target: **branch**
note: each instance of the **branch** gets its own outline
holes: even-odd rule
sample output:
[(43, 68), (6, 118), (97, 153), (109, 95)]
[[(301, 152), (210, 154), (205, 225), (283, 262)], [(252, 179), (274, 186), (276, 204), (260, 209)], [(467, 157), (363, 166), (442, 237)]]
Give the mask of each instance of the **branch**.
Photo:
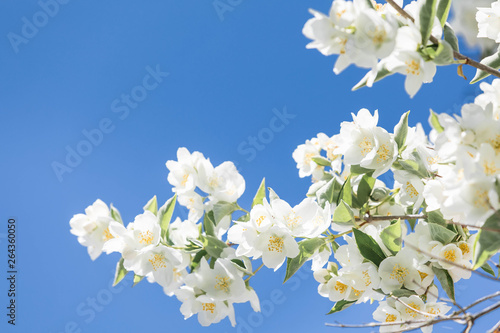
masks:
[[(491, 67), (480, 63), (456, 51), (453, 51), (453, 54), (456, 59), (461, 60), (465, 64), (466, 64), (500, 78), (500, 72)], [(396, 3), (392, 0), (384, 0), (389, 4), (400, 14), (404, 17), (414, 22), (414, 18), (410, 15), (402, 8)], [(430, 37), (430, 41), (435, 44), (439, 44), (439, 41), (435, 37), (431, 35)]]

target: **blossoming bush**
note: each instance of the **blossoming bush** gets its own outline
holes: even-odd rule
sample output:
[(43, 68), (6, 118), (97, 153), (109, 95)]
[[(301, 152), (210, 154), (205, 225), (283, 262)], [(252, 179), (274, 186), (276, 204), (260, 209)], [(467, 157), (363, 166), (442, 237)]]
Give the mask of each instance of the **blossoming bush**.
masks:
[[(321, 133), (297, 147), (293, 154), (300, 177), (311, 177), (312, 184), (300, 203), (287, 203), (262, 181), (250, 208), (244, 209), (237, 202), (245, 190), (245, 181), (231, 161), (215, 166), (201, 153), (179, 148), (176, 161), (167, 161), (168, 179), (175, 195), (159, 208), (156, 196), (151, 199), (134, 221), (124, 225), (118, 209), (99, 200), (70, 220), (71, 230), (94, 261), (102, 252), (122, 254), (116, 269), (115, 285), (130, 271), (136, 284), (144, 278), (162, 286), (166, 295), (175, 297), (182, 303), (180, 310), (186, 319), (196, 314), (203, 327), (227, 318), (235, 325), (234, 303), (249, 302), (255, 311), (260, 310), (258, 297), (249, 280), (263, 265), (276, 271), (285, 265), (287, 281), (305, 262), (310, 261), (319, 294), (333, 302), (330, 313), (338, 312), (354, 304), (377, 301), (378, 305), (373, 314), (382, 332), (421, 328), (423, 332), (432, 332), (432, 324), (444, 318), (455, 319), (456, 313), (448, 314), (454, 301), (454, 285), (479, 269), (495, 278), (495, 272), (487, 261), (500, 250), (500, 79), (481, 84), (482, 93), (473, 103), (463, 105), (460, 116), (430, 113), (429, 122), (433, 129), (427, 136), (420, 124), (409, 126), (409, 111), (403, 114), (393, 130), (378, 127), (379, 112), (362, 109), (341, 124), (338, 133), (332, 136)], [(394, 73), (406, 75), (405, 89), (412, 97), (423, 83), (432, 81), (437, 65), (473, 64), (459, 55), (457, 40), (447, 20), (452, 1), (415, 0), (403, 8), (400, 0), (384, 6), (366, 0), (334, 0), (328, 15), (312, 10), (314, 17), (305, 24), (304, 34), (313, 41), (308, 45), (326, 55), (339, 54), (333, 71), (338, 74), (351, 63), (371, 70), (355, 88), (367, 85)], [(500, 34), (499, 1), (488, 8), (480, 9), (477, 14), (479, 36), (498, 41)], [(480, 65), (474, 82), (483, 78), (500, 66), (498, 53), (484, 59), (488, 72)], [(188, 220), (173, 217), (176, 203), (189, 210)], [(439, 301), (438, 286), (446, 293), (452, 303)], [(378, 179), (383, 175), (394, 177), (390, 185)], [(466, 11), (457, 7), (455, 21)], [(456, 6), (467, 6), (465, 1), (455, 1)], [(252, 261), (261, 261), (262, 265), (255, 269)]]

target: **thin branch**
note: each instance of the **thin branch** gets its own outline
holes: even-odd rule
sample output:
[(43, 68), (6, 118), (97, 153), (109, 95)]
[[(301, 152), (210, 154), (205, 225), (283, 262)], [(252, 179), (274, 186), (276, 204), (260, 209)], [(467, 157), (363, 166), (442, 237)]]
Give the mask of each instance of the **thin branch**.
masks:
[[(455, 58), (462, 61), (463, 63), (471, 66), (486, 72), (490, 74), (500, 78), (500, 72), (491, 67), (480, 63), (456, 51), (452, 51)], [(402, 8), (396, 3), (392, 0), (384, 0), (389, 4), (400, 14), (404, 17), (414, 22), (414, 18), (410, 15)], [(439, 41), (435, 37), (431, 35), (430, 37), (430, 41), (435, 44), (439, 44)]]
[(500, 291), (498, 291), (490, 295), (488, 295), (477, 300), (464, 308), (465, 311), (483, 302), (492, 298), (500, 296)]
[(419, 214), (415, 215), (416, 214), (412, 214), (408, 215), (377, 215), (373, 216), (371, 215), (367, 215), (362, 218), (356, 219), (357, 222), (363, 221), (369, 223), (375, 221), (384, 221), (402, 219), (400, 220), (417, 219), (423, 219), (427, 218), (427, 216), (423, 214)]

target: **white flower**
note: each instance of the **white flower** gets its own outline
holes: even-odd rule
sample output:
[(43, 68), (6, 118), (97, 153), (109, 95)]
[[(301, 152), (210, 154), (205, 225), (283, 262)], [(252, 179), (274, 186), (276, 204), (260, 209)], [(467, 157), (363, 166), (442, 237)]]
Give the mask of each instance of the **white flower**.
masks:
[(184, 316), (185, 320), (195, 314), (198, 314), (198, 321), (203, 326), (208, 326), (214, 323), (218, 323), (223, 319), (227, 317), (229, 318), (233, 327), (236, 325), (234, 309), (233, 304), (222, 301), (217, 301), (205, 295), (196, 294), (194, 289), (187, 286), (184, 286), (174, 292), (178, 300), (182, 302), (180, 310)]
[(204, 210), (204, 205), (202, 196), (194, 191), (186, 191), (188, 192), (179, 193), (177, 199), (180, 205), (186, 207), (189, 211), (188, 215), (188, 219), (193, 221), (197, 221), (203, 216)]
[(129, 271), (133, 271), (136, 275), (147, 276), (150, 283), (156, 282), (161, 285), (167, 295), (171, 296), (176, 289), (182, 284), (183, 278), (187, 275), (186, 268), (189, 263), (189, 256), (178, 250), (161, 245), (141, 251), (134, 258), (124, 260), (124, 267)]
[(107, 205), (99, 199), (85, 209), (85, 214), (75, 214), (70, 221), (71, 233), (78, 237), (78, 240), (80, 244), (87, 247), (88, 253), (92, 260), (95, 260), (102, 252), (103, 246), (106, 242), (114, 237), (110, 232), (109, 228), (109, 224), (114, 221), (110, 214), (110, 211)]
[(103, 250), (107, 252), (105, 253), (117, 252), (121, 253), (124, 259), (133, 259), (142, 249), (155, 247), (159, 243), (161, 230), (157, 217), (150, 211), (145, 211), (144, 213), (137, 216), (133, 222), (128, 224), (126, 229), (122, 224), (115, 222), (110, 223), (109, 229), (114, 238), (104, 244)]
[(424, 199), (423, 190), (424, 192), (424, 184), (420, 178), (406, 171), (398, 170), (394, 171), (395, 184), (395, 188), (402, 188), (398, 194), (398, 198), (400, 203), (405, 206), (413, 206), (413, 213), (417, 212), (420, 209)]
[(339, 140), (339, 148), (334, 152), (344, 154), (344, 163), (350, 165), (359, 165), (365, 168), (374, 169), (373, 177), (377, 177), (382, 174), (388, 171), (397, 156), (397, 146), (391, 135), (386, 130), (376, 126), (378, 121), (378, 111), (375, 111), (373, 117), (367, 109), (361, 109), (357, 115), (352, 114), (353, 118), (353, 122), (342, 122)]
[(255, 248), (262, 253), (262, 259), (265, 266), (269, 268), (272, 268), (276, 271), (284, 262), (287, 257), (292, 258), (296, 257), (299, 253), (299, 248), (297, 243), (291, 235), (291, 232), (287, 228), (276, 225), (267, 230), (259, 235), (258, 236), (255, 242)]
[(420, 32), (415, 27), (405, 26), (398, 30), (398, 33), (396, 39), (396, 50), (388, 57), (383, 60), (384, 63), (387, 69), (392, 72), (397, 72), (406, 75), (405, 85), (405, 89), (412, 98), (418, 91), (423, 83), (431, 83), (436, 72), (436, 65), (431, 61), (425, 61), (417, 51), (421, 38)]
[(177, 216), (176, 220), (169, 225), (169, 230), (168, 235), (173, 244), (178, 247), (182, 247), (189, 244), (189, 239), (197, 239), (200, 233), (199, 226), (194, 222), (188, 219), (188, 220), (183, 221)]
[(380, 263), (379, 270), (379, 275), (381, 279), (381, 288), (385, 293), (389, 293), (394, 290), (399, 289), (404, 285), (408, 289), (414, 290), (419, 288), (416, 282), (421, 280), (420, 276), (416, 268), (416, 259), (412, 254), (412, 253), (403, 249), (396, 254), (396, 256), (386, 258)]
[(204, 291), (207, 296), (214, 300), (221, 301), (231, 300), (245, 292), (246, 288), (245, 284), (242, 278), (242, 272), (238, 270), (230, 260), (221, 258), (217, 259), (213, 268), (210, 268), (208, 263), (205, 258), (202, 258), (198, 267), (194, 272), (188, 275), (185, 279), (186, 285), (193, 288), (195, 287)]
[(292, 236), (306, 238), (316, 238), (330, 226), (331, 217), (329, 205), (326, 205), (324, 210), (311, 198), (306, 198), (299, 204), (292, 208), (288, 203), (281, 199), (273, 200), (271, 205), (275, 218), (291, 231)]
[[(401, 318), (401, 313), (395, 308), (388, 305), (387, 302), (384, 301), (379, 303), (379, 305), (375, 311), (374, 310), (373, 316), (374, 320), (384, 323), (398, 322), (402, 321)], [(380, 327), (380, 332), (397, 332), (401, 331), (401, 325), (387, 325)]]
[(485, 7), (490, 6), (493, 1), (491, 0), (476, 0), (472, 1), (468, 0), (455, 0), (451, 1), (453, 16), (450, 23), (457, 35), (460, 35), (464, 37), (468, 47), (480, 47), (483, 52), (494, 47), (496, 43), (492, 40), (482, 38), (478, 38), (478, 23), (476, 19), (477, 7)]
[(204, 159), (203, 155), (199, 152), (195, 152), (191, 155), (186, 148), (180, 147), (177, 152), (177, 161), (173, 161), (171, 160), (166, 162), (166, 166), (169, 170), (168, 181), (174, 187), (173, 192), (181, 193), (194, 190), (196, 186), (197, 177), (196, 166), (199, 162), (199, 161)]
[(478, 37), (493, 39), (496, 43), (500, 43), (500, 2), (497, 1), (492, 3), (490, 8), (479, 8), (476, 15), (476, 19), (478, 23)]
[[(320, 156), (320, 147), (314, 144), (308, 139), (305, 144), (299, 145), (295, 150), (292, 155), (293, 158), (297, 164), (297, 168), (299, 169), (299, 177), (303, 178), (312, 175), (319, 166), (312, 160), (312, 157)], [(324, 169), (320, 168), (321, 172)]]
[(240, 175), (235, 166), (232, 162), (225, 162), (214, 168), (209, 160), (204, 160), (199, 163), (198, 172), (198, 185), (200, 189), (209, 194), (217, 201), (235, 202), (243, 193), (245, 189), (245, 179)]
[(409, 297), (402, 297), (398, 299), (402, 302), (396, 301), (395, 305), (396, 309), (400, 312), (402, 321), (411, 321), (423, 319), (423, 315), (418, 312), (423, 312), (425, 308), (425, 305), (422, 299), (419, 296), (413, 295)]

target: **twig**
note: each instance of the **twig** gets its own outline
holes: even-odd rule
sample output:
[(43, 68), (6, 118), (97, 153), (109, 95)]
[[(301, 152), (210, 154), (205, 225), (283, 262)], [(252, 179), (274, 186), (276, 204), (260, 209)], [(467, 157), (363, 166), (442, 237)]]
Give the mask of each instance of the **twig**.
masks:
[[(500, 78), (500, 72), (491, 67), (480, 63), (456, 51), (452, 51), (455, 58), (462, 61), (463, 63), (471, 66), (486, 72), (490, 74)], [(386, 0), (387, 3), (391, 5), (394, 9), (404, 17), (414, 22), (414, 18), (410, 15), (402, 8), (396, 3), (392, 0)], [(435, 37), (431, 35), (430, 37), (430, 41), (435, 44), (439, 44), (439, 41)]]

